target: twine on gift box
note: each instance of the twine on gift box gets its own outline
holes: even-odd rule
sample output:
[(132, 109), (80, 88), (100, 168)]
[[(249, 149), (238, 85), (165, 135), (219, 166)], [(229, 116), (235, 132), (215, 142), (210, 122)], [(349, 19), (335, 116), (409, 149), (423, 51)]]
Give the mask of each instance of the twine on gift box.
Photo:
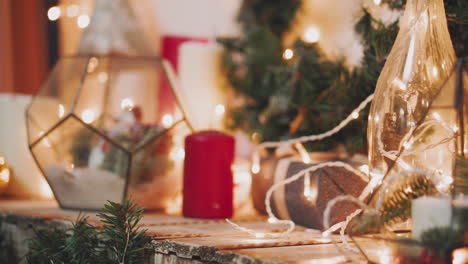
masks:
[[(277, 189), (293, 182), (317, 170), (327, 167), (341, 167), (359, 176), (368, 183), (358, 198), (349, 195), (345, 196), (339, 196), (329, 202), (324, 213), (324, 226), (326, 230), (321, 234), (326, 238), (331, 233), (340, 229), (340, 239), (348, 250), (357, 251), (350, 246), (345, 236), (345, 231), (352, 219), (361, 213), (363, 209), (356, 210), (351, 214), (347, 216), (345, 221), (340, 222), (330, 227), (329, 224), (329, 216), (331, 208), (338, 202), (347, 200), (356, 203), (362, 208), (368, 208), (364, 201), (382, 181), (384, 177), (374, 177), (369, 181), (369, 175), (365, 175), (348, 164), (343, 162), (336, 161), (321, 163), (300, 171), (292, 176), (277, 183), (270, 187), (267, 192), (265, 200), (266, 210), (269, 217), (268, 222), (271, 224), (288, 226), (284, 231), (275, 233), (259, 233), (252, 229), (243, 227), (227, 219), (225, 220), (236, 229), (253, 235), (257, 238), (276, 238), (284, 236), (292, 232), (295, 227), (295, 223), (290, 220), (281, 220), (276, 217), (272, 211), (271, 206), (271, 197), (273, 192)], [(259, 145), (253, 155), (252, 173), (258, 173), (260, 170), (260, 152), (266, 148), (276, 148), (300, 144), (305, 142), (318, 141), (336, 134), (353, 120), (358, 118), (360, 112), (372, 101), (374, 94), (371, 94), (345, 119), (332, 129), (326, 132), (320, 134), (301, 137), (284, 141), (272, 142), (264, 142)], [(402, 161), (398, 158), (403, 152), (409, 148), (410, 141), (418, 128), (423, 128), (421, 134), (429, 129), (434, 124), (441, 125), (445, 130), (448, 136), (439, 142), (429, 145), (422, 149), (408, 152), (404, 156), (421, 152), (431, 149), (455, 139), (457, 134), (441, 120), (429, 120), (416, 127), (411, 129), (403, 136), (397, 151), (385, 151), (381, 145), (378, 146), (382, 154), (390, 159), (401, 163)], [(428, 172), (418, 169), (414, 170), (406, 170), (389, 178), (388, 182), (392, 181), (404, 174), (413, 173), (419, 173), (424, 175), (436, 184), (436, 179), (434, 175)], [(379, 198), (378, 211), (382, 203), (380, 200), (389, 184), (388, 183), (381, 189)], [(407, 165), (402, 168), (409, 168)], [(332, 238), (332, 243), (336, 243)], [(414, 138), (412, 142), (417, 141)], [(300, 151), (301, 148), (295, 148)]]
[(373, 100), (374, 94), (370, 94), (365, 100), (360, 103), (358, 107), (351, 112), (348, 116), (335, 127), (330, 130), (320, 134), (314, 135), (305, 136), (293, 139), (282, 141), (278, 141), (264, 142), (258, 145), (256, 149), (253, 154), (252, 172), (257, 173), (260, 171), (260, 155), (261, 151), (267, 148), (276, 148), (293, 145), (299, 143), (318, 141), (331, 136), (337, 133), (345, 127), (352, 121), (358, 118), (361, 111)]
[[(288, 226), (286, 230), (278, 233), (260, 233), (255, 231), (255, 230), (243, 227), (227, 219), (225, 220), (236, 229), (253, 235), (258, 238), (272, 237), (273, 238), (281, 237), (290, 233), (294, 230), (295, 226), (294, 222), (290, 220), (281, 220), (276, 217), (272, 211), (270, 202), (273, 191), (280, 187), (295, 181), (311, 172), (327, 167), (340, 167), (359, 175), (364, 181), (368, 182), (368, 176), (364, 175), (361, 171), (357, 170), (348, 164), (339, 161), (335, 162), (327, 162), (315, 165), (301, 171), (290, 177), (271, 186), (267, 192), (265, 200), (266, 209), (269, 217), (268, 222), (271, 224)], [(252, 173), (258, 173), (260, 170), (260, 152), (266, 148), (279, 147), (300, 144), (304, 142), (318, 141), (331, 136), (337, 133), (345, 127), (352, 121), (358, 118), (361, 111), (372, 101), (374, 94), (371, 94), (352, 111), (348, 116), (335, 127), (328, 131), (320, 134), (301, 137), (284, 141), (272, 142), (264, 142), (259, 145), (253, 155)], [(336, 225), (331, 228), (333, 231), (337, 230), (340, 226)], [(302, 148), (296, 148), (300, 150)]]

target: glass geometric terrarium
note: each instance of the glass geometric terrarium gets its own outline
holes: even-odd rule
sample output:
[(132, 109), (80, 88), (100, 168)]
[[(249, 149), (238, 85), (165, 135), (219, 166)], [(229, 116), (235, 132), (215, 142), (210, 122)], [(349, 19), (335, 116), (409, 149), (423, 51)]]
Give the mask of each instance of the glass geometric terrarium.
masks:
[(61, 58), (44, 84), (33, 99), (26, 113), (29, 146), (32, 154), (51, 187), (58, 202), (62, 208), (83, 209), (100, 209), (108, 200), (120, 202), (126, 197), (131, 198), (146, 209), (161, 209), (179, 192), (182, 161), (184, 157), (183, 140), (190, 128), (180, 108), (168, 109), (166, 113), (158, 112), (158, 104), (162, 99), (159, 93), (162, 86), (173, 85), (173, 80), (167, 77), (171, 70), (168, 63), (156, 57), (94, 56), (79, 55)]

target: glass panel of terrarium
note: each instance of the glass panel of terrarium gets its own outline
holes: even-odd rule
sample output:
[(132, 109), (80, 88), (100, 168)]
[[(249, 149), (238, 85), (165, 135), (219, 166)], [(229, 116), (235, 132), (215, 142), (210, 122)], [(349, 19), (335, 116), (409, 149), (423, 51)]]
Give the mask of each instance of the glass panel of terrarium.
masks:
[(158, 209), (167, 208), (171, 200), (175, 199), (176, 195), (180, 194), (183, 164), (185, 155), (184, 146), (184, 139), (190, 132), (190, 130), (184, 121), (179, 121), (174, 127), (166, 131), (160, 136), (148, 142), (132, 154), (132, 159), (131, 170), (127, 192), (129, 197), (133, 199), (140, 205), (148, 209)]
[(105, 124), (104, 120), (106, 118), (105, 106), (110, 89), (109, 74), (109, 57), (99, 57), (91, 56), (93, 57), (88, 57), (85, 74), (80, 87), (75, 96), (75, 103), (72, 111), (81, 121), (94, 127), (100, 130), (104, 133), (106, 129), (104, 125)]
[(87, 57), (73, 57), (61, 58), (37, 93), (27, 110), (27, 116), (28, 138), (29, 144), (32, 144), (51, 128), (69, 115), (74, 101), (75, 95), (81, 84), (81, 80), (86, 69)]
[(88, 127), (74, 117), (71, 116), (31, 148), (34, 155), (61, 206), (65, 208), (86, 209), (101, 209), (107, 200), (121, 202), (124, 196), (125, 184), (128, 172), (130, 155), (126, 152), (114, 145), (104, 137)]

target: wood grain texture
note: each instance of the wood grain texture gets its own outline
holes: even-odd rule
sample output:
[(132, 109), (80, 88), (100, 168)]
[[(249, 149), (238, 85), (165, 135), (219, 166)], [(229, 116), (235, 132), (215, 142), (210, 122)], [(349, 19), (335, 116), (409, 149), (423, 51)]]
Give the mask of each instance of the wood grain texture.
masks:
[[(186, 218), (179, 216), (172, 216), (157, 212), (145, 213), (140, 226), (148, 229), (148, 233), (154, 236), (152, 244), (147, 247), (148, 257), (147, 263), (165, 263), (169, 264), (182, 263), (221, 263), (225, 264), (232, 263), (252, 264), (269, 263), (340, 263), (346, 260), (329, 239), (323, 238), (320, 233), (310, 231), (304, 228), (300, 227), (286, 237), (258, 239), (233, 228), (222, 219), (215, 220)], [(32, 201), (0, 200), (0, 225), (2, 232), (7, 232), (12, 239), (12, 244), (18, 256), (25, 252), (25, 244), (20, 242), (32, 236), (32, 228), (42, 227), (50, 225), (69, 225), (71, 221), (76, 220), (80, 212), (71, 210), (61, 210), (55, 201)], [(265, 218), (255, 219), (249, 218), (237, 219), (236, 221), (244, 226), (255, 229), (260, 232), (277, 231), (278, 227), (267, 224)], [(96, 212), (82, 212), (81, 214), (87, 216), (94, 224), (99, 225), (98, 218), (95, 216)]]

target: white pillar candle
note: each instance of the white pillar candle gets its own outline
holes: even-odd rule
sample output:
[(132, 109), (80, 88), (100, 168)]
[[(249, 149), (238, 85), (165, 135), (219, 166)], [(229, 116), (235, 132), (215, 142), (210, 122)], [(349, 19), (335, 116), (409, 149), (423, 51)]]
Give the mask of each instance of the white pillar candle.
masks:
[[(181, 45), (179, 52), (179, 74), (180, 84), (178, 94), (185, 111), (190, 111), (189, 116), (192, 118), (191, 123), (195, 130), (200, 130), (212, 128), (220, 128), (221, 121), (219, 115), (224, 114), (224, 107), (220, 90), (221, 88), (221, 74), (220, 70), (221, 64), (221, 47), (213, 43), (207, 44), (195, 42), (186, 42)], [(219, 111), (221, 107), (222, 104), (223, 111)]]
[(26, 131), (26, 127), (25, 112), (27, 107), (31, 101), (31, 96), (23, 95), (0, 94), (0, 152), (5, 155), (12, 170), (11, 180), (6, 193), (15, 196), (30, 198), (36, 198), (49, 199), (53, 197), (52, 192), (50, 188), (36, 164), (28, 148), (28, 143)]
[(29, 150), (26, 130), (25, 111), (31, 100), (31, 96), (6, 94), (0, 94), (0, 153), (4, 154), (12, 170), (11, 180), (7, 191), (10, 195), (28, 198), (52, 198), (52, 193), (49, 186), (35, 163)]
[(412, 201), (412, 208), (413, 230), (413, 238), (420, 239), (422, 234), (427, 231), (433, 228), (444, 227), (449, 227), (451, 223), (451, 218), (452, 212), (450, 199), (445, 198), (429, 197), (421, 197)]

